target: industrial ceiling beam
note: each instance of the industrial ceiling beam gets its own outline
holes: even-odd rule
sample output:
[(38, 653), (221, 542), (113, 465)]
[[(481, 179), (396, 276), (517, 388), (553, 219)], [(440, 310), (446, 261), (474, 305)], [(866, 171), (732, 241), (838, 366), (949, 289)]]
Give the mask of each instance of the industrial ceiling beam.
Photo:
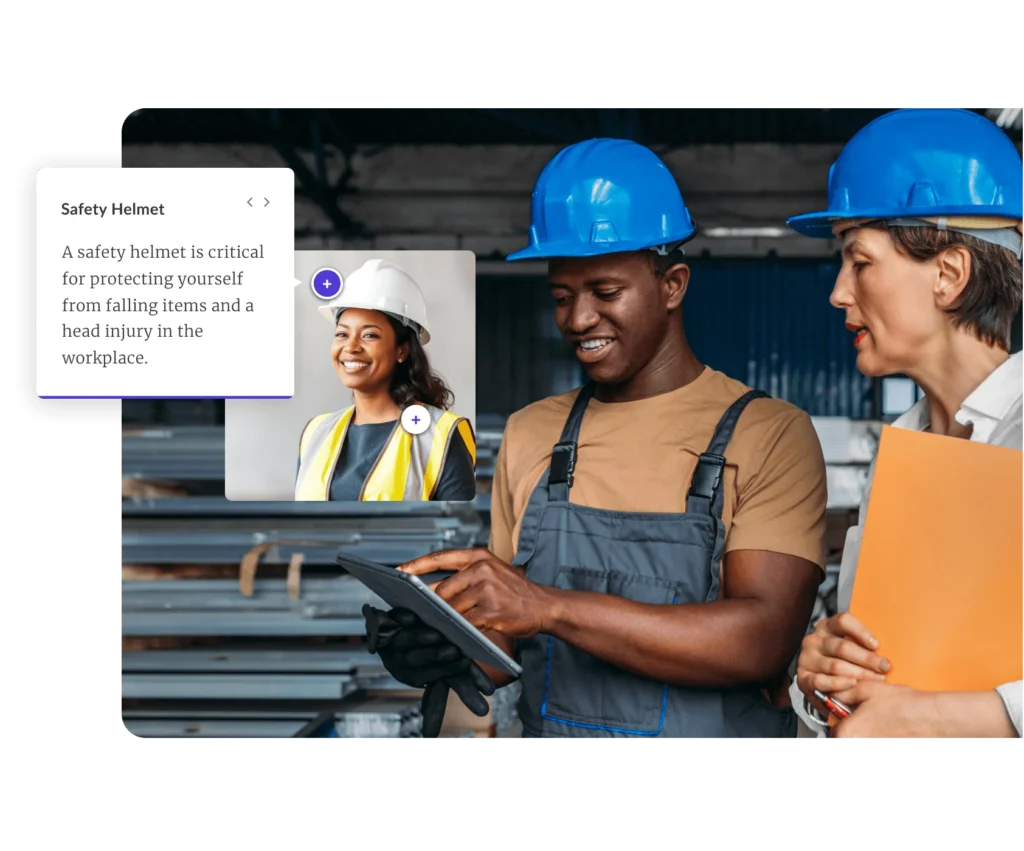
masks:
[(1013, 130), (1022, 131), (1022, 114), (1024, 110), (1015, 108), (998, 108), (994, 109), (985, 109), (986, 116), (998, 126), (1006, 131)]
[(270, 111), (269, 141), (288, 166), (295, 172), (302, 189), (325, 213), (338, 233), (344, 236), (366, 236), (367, 232), (364, 226), (344, 213), (338, 205), (339, 192), (326, 181), (326, 167), (317, 165), (324, 175), (323, 181), (308, 167), (286, 135), (281, 121), (280, 110), (275, 109)]
[(337, 196), (351, 190), (351, 183), (354, 173), (351, 164), (356, 151), (356, 144), (349, 134), (342, 129), (329, 110), (321, 110), (317, 112), (318, 130), (322, 127), (322, 133), (326, 141), (331, 143), (341, 154), (343, 163), (343, 169), (334, 185), (334, 190)]

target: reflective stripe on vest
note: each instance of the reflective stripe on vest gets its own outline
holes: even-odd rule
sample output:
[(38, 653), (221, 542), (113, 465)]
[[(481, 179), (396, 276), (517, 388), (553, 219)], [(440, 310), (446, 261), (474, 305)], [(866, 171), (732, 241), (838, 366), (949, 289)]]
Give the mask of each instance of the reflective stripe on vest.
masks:
[[(456, 414), (426, 405), (431, 417), (431, 426), (420, 435), (410, 435), (398, 422), (363, 485), (359, 499), (363, 501), (426, 501), (432, 497), (445, 463), (452, 437), (457, 428), (475, 464), (476, 458), (475, 438), (469, 422)], [(300, 466), (295, 493), (295, 501), (325, 501), (329, 499), (330, 486), (354, 407), (316, 417), (307, 424), (300, 442)]]

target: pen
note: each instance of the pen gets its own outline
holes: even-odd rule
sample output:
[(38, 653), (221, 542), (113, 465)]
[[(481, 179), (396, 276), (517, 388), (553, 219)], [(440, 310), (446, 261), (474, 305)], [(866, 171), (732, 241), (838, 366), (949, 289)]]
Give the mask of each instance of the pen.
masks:
[(837, 717), (841, 719), (847, 717), (851, 712), (850, 708), (841, 702), (824, 694), (818, 690), (814, 690), (815, 696)]

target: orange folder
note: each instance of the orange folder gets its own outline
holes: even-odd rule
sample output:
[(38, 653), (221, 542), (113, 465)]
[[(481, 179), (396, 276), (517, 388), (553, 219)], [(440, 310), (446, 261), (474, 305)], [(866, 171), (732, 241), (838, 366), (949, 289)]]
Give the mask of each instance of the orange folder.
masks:
[(885, 426), (882, 434), (849, 610), (879, 639), (879, 652), (893, 663), (886, 681), (925, 690), (984, 690), (1022, 678), (1022, 561), (1022, 451)]

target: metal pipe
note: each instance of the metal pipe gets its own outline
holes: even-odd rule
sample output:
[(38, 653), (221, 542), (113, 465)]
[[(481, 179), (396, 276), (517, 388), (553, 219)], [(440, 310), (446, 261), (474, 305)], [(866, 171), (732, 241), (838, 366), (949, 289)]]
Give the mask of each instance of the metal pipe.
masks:
[[(129, 541), (122, 547), (122, 562), (128, 564), (159, 565), (194, 564), (238, 564), (251, 547), (253, 543), (212, 546), (199, 543), (149, 542)], [(452, 548), (451, 542), (437, 539), (404, 546), (381, 544), (351, 547), (351, 551), (365, 558), (385, 565), (396, 566), (432, 552)], [(305, 555), (304, 565), (336, 566), (337, 547), (321, 548), (281, 546), (268, 551), (262, 559), (263, 564), (287, 564), (293, 554), (301, 552)], [(469, 548), (476, 537), (468, 536), (456, 543), (456, 548)]]
[(189, 636), (222, 636), (226, 637), (253, 636), (350, 636), (365, 635), (365, 621), (362, 616), (349, 618), (307, 618), (275, 612), (264, 613), (156, 612), (134, 613), (122, 612), (122, 635), (128, 637)]
[(343, 675), (289, 674), (122, 674), (122, 699), (198, 700), (262, 700), (339, 699), (355, 691), (357, 687), (351, 677)]
[[(122, 593), (125, 600), (151, 595), (159, 599), (184, 594), (207, 594), (239, 595), (239, 585), (236, 579), (176, 579), (172, 581), (122, 580)], [(372, 592), (351, 576), (339, 576), (328, 578), (310, 577), (302, 582), (303, 599), (331, 599), (346, 598), (361, 599)], [(253, 584), (255, 598), (286, 592), (283, 579), (256, 578)]]
[(138, 737), (159, 738), (286, 738), (295, 736), (308, 722), (302, 720), (242, 720), (238, 719), (226, 720), (123, 719), (124, 725), (129, 732)]
[[(302, 501), (298, 502), (242, 502), (214, 496), (128, 499), (122, 501), (122, 515), (126, 517), (269, 517), (316, 517), (320, 516), (362, 518), (451, 517), (460, 503), (436, 502), (359, 502), (355, 503)], [(466, 520), (473, 518), (466, 512)]]
[(340, 648), (277, 650), (254, 650), (202, 648), (179, 650), (130, 651), (122, 653), (122, 673), (129, 673), (301, 673), (329, 673), (355, 676), (359, 671), (378, 676), (385, 670), (377, 657), (366, 652), (365, 648), (351, 649)]
[(210, 595), (165, 595), (161, 598), (146, 597), (124, 601), (121, 611), (139, 614), (150, 612), (249, 612), (292, 614), (307, 617), (357, 617), (365, 603), (379, 608), (386, 607), (380, 598), (368, 595), (365, 599), (303, 599), (292, 601), (284, 594), (267, 599), (243, 597), (236, 592), (234, 596)]

